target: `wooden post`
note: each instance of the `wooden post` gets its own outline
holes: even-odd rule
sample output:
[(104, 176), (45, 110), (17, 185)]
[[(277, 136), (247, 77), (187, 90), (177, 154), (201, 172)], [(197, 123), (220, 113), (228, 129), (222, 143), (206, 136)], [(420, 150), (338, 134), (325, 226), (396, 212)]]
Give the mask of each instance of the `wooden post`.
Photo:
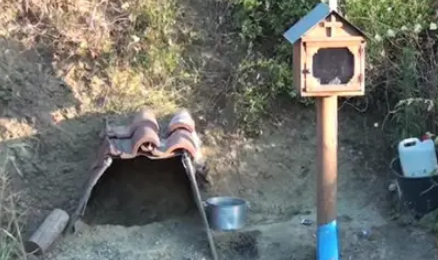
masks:
[(326, 224), (336, 219), (336, 204), (337, 182), (337, 134), (338, 126), (337, 101), (337, 96), (317, 98), (317, 136), (318, 140), (317, 153), (318, 162), (317, 160), (318, 179), (317, 183), (318, 197), (317, 207), (318, 211), (318, 224)]
[[(339, 260), (339, 252), (337, 222), (337, 150), (338, 134), (338, 97), (334, 95), (332, 96), (317, 98), (317, 221), (318, 225), (317, 236), (317, 260)], [(331, 10), (337, 11), (338, 7), (338, 0), (329, 0), (329, 5)]]
[(337, 225), (336, 221), (337, 215), (336, 205), (337, 197), (337, 158), (338, 112), (337, 107), (338, 101), (337, 96), (330, 96), (317, 98), (317, 221), (318, 225), (317, 236), (317, 260), (338, 260), (339, 258)]
[[(317, 233), (317, 260), (339, 260), (339, 254), (337, 222), (337, 163), (338, 115), (338, 96), (359, 96), (364, 95), (365, 89), (364, 75), (365, 71), (365, 55), (364, 51), (366, 36), (353, 25), (344, 19), (336, 19), (339, 15), (338, 10), (338, 0), (324, 0), (330, 4), (320, 3), (304, 17), (285, 32), (284, 36), (293, 46), (294, 83), (302, 97), (315, 97), (317, 108), (317, 220), (318, 224)], [(348, 67), (354, 72), (348, 82), (327, 83), (318, 76), (317, 70), (327, 70), (334, 66)], [(319, 60), (315, 55), (320, 50), (333, 51), (333, 55), (339, 55), (339, 59), (344, 59), (344, 54), (337, 54), (334, 50), (338, 48), (346, 48), (354, 58), (354, 63), (347, 65), (338, 65), (327, 63), (321, 55)], [(339, 71), (335, 75), (331, 74), (331, 80), (341, 77), (343, 73)], [(330, 30), (321, 30), (321, 23)]]

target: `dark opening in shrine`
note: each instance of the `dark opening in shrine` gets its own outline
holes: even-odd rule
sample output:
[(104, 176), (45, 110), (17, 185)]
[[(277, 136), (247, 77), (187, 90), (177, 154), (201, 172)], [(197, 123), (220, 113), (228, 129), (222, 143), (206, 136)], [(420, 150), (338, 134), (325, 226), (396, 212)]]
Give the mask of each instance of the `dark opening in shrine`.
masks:
[(336, 85), (347, 84), (351, 80), (354, 75), (354, 57), (352, 53), (346, 48), (321, 48), (313, 57), (313, 76), (318, 79), (322, 85)]

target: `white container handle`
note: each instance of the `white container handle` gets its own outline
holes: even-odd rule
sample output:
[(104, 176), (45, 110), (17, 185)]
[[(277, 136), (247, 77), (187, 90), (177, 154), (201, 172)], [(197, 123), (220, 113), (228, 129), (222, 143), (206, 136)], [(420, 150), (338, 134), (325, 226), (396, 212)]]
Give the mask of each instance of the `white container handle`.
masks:
[(415, 146), (417, 143), (422, 142), (417, 138), (408, 138), (403, 140), (402, 140), (399, 145), (401, 147), (406, 147)]

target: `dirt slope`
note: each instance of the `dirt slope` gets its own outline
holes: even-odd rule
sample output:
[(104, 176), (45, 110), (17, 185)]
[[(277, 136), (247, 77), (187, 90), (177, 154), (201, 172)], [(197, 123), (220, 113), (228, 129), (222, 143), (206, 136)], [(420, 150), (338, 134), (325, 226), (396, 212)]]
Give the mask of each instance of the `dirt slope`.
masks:
[[(315, 220), (315, 167), (314, 158), (315, 150), (314, 121), (313, 112), (302, 111), (281, 123), (278, 127), (269, 127), (261, 138), (256, 140), (224, 140), (217, 151), (216, 156), (212, 158), (215, 187), (209, 194), (241, 196), (252, 202), (250, 220), (245, 230), (232, 234), (215, 234), (222, 259), (279, 259), (314, 259), (315, 245), (315, 225), (307, 226), (300, 224), (302, 219)], [(341, 135), (339, 170), (339, 216), (342, 251), (343, 259), (373, 259), (380, 260), (392, 258), (405, 259), (435, 259), (437, 255), (434, 243), (434, 238), (423, 229), (399, 225), (391, 219), (391, 209), (386, 192), (387, 184), (384, 177), (387, 173), (374, 164), (379, 162), (364, 150), (368, 148), (376, 155), (376, 146), (371, 143), (374, 129), (368, 129), (364, 139), (357, 141), (357, 125), (367, 125), (366, 119), (356, 114), (357, 120), (350, 120), (353, 114), (349, 114), (342, 122), (340, 131)], [(83, 226), (80, 234), (64, 238), (49, 255), (48, 259), (66, 260), (81, 259), (210, 259), (207, 241), (197, 214), (161, 222), (127, 228), (120, 226)]]

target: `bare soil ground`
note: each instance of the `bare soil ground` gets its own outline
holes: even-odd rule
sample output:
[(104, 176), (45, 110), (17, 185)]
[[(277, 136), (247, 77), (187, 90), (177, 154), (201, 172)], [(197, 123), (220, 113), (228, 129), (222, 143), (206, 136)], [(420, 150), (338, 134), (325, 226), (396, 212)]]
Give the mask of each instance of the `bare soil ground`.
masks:
[[(216, 100), (221, 89), (217, 86), (228, 84), (233, 69), (232, 60), (240, 57), (228, 52), (232, 47), (227, 38), (222, 38), (215, 21), (227, 6), (213, 5), (210, 0), (207, 5), (194, 0), (184, 4), (190, 6), (185, 17), (206, 37), (185, 50), (196, 68), (205, 72), (198, 86), (192, 86), (196, 91), (190, 107), (197, 121), (210, 167), (210, 180), (212, 185), (202, 196), (229, 195), (242, 197), (252, 202), (249, 222), (244, 230), (234, 233), (214, 233), (222, 259), (300, 260), (315, 259), (315, 224), (307, 226), (301, 224), (302, 219), (316, 220), (315, 183), (315, 116), (314, 111), (297, 106), (274, 112), (266, 122), (261, 137), (251, 139), (231, 131), (235, 116), (226, 99)], [(0, 156), (7, 161), (7, 171), (12, 181), (12, 190), (20, 193), (19, 209), (27, 212), (27, 224), (24, 230), (26, 236), (33, 231), (46, 215), (55, 207), (71, 212), (80, 197), (99, 143), (99, 133), (104, 128), (104, 118), (123, 119), (130, 111), (115, 115), (94, 107), (100, 99), (96, 95), (96, 86), (87, 83), (87, 79), (79, 77), (77, 84), (67, 84), (64, 77), (58, 76), (50, 55), (51, 51), (43, 48), (36, 52), (9, 38), (0, 43), (0, 84), (9, 88), (0, 92)], [(392, 195), (387, 192), (390, 176), (387, 168), (388, 162), (380, 129), (373, 127), (375, 121), (362, 114), (342, 110), (340, 118), (339, 171), (339, 217), (341, 242), (343, 259), (374, 260), (393, 259), (437, 259), (436, 239), (424, 225), (400, 220), (398, 212), (394, 210)], [(177, 216), (170, 218), (156, 216), (145, 204), (158, 201), (143, 196), (146, 200), (120, 205), (120, 201), (105, 205), (91, 204), (86, 219), (91, 225), (83, 224), (78, 234), (64, 236), (42, 259), (56, 260), (147, 259), (210, 259), (208, 245), (198, 215), (183, 205), (187, 200), (177, 203), (180, 208), (168, 204)], [(132, 213), (110, 215), (118, 212), (118, 206), (131, 206)], [(149, 192), (175, 195), (174, 191), (154, 190), (150, 183)], [(132, 219), (139, 204), (144, 207), (139, 219)], [(113, 224), (114, 218), (122, 224), (137, 223), (128, 227)], [(118, 180), (109, 183), (111, 189), (117, 189)], [(133, 97), (120, 95), (125, 102)], [(162, 101), (154, 103), (161, 109)], [(89, 70), (101, 70), (99, 65)], [(141, 187), (134, 187), (137, 194)], [(128, 197), (140, 197), (129, 193)], [(112, 98), (117, 99), (117, 90)]]
[[(249, 223), (245, 229), (236, 233), (214, 233), (222, 259), (315, 259), (315, 225), (307, 226), (301, 224), (302, 219), (315, 220), (315, 153), (314, 116), (312, 112), (298, 110), (290, 118), (281, 122), (281, 126), (271, 128), (258, 140), (223, 140), (216, 157), (211, 158), (213, 166), (212, 176), (215, 186), (205, 195), (232, 195), (248, 199), (251, 203), (251, 213)], [(358, 143), (356, 138), (358, 125), (369, 125), (361, 115), (355, 115), (359, 120), (348, 119), (354, 115), (348, 114), (341, 122), (341, 135), (339, 168), (339, 211), (340, 233), (343, 259), (386, 259), (390, 258), (409, 259), (436, 259), (435, 238), (420, 226), (416, 227), (394, 220), (387, 194), (386, 169), (377, 167), (378, 158), (369, 164), (371, 156), (363, 150), (375, 151), (373, 136), (375, 129), (363, 128), (364, 140)], [(46, 258), (54, 259), (210, 259), (207, 241), (198, 214), (192, 212), (185, 216), (141, 226), (126, 227), (107, 225), (92, 226), (84, 225), (78, 235), (66, 237)]]

